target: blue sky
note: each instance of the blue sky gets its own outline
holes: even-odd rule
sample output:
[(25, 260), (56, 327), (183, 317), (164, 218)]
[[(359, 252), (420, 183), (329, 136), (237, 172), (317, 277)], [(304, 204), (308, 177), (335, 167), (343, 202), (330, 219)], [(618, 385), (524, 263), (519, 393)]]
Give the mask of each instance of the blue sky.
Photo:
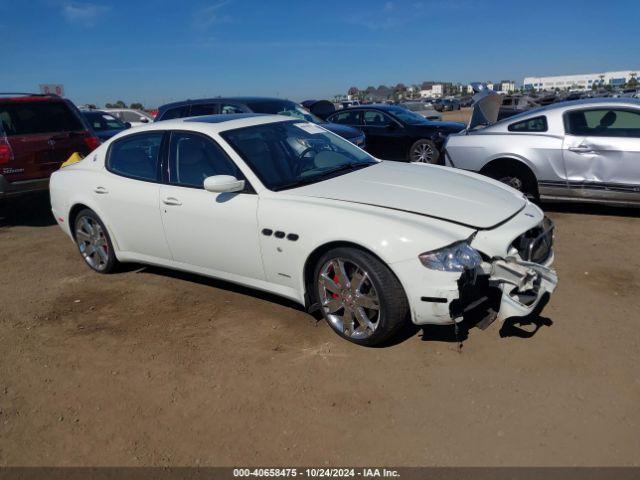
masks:
[(566, 74), (610, 70), (640, 69), (639, 2), (566, 1), (500, 2), (465, 0), (321, 0), (227, 0), (197, 1), (157, 0), (135, 1), (0, 0), (0, 91), (35, 91), (40, 83), (63, 83), (68, 97), (78, 103), (98, 103), (117, 100), (140, 101), (150, 106), (179, 99), (221, 95), (269, 95), (297, 100), (326, 97), (345, 92), (352, 85), (364, 88), (370, 85), (420, 82), (424, 80), (458, 81), (462, 82), (513, 79), (520, 83), (525, 75)]

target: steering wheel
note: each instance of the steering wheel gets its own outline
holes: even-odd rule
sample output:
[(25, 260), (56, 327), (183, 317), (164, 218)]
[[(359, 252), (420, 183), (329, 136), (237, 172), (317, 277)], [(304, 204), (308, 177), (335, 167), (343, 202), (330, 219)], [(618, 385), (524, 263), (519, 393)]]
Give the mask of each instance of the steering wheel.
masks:
[(308, 154), (312, 152), (316, 152), (315, 148), (311, 147), (309, 147), (305, 149), (298, 155), (295, 167), (295, 175), (299, 175), (303, 173), (305, 169), (304, 168), (306, 162), (304, 162), (304, 157), (308, 155)]

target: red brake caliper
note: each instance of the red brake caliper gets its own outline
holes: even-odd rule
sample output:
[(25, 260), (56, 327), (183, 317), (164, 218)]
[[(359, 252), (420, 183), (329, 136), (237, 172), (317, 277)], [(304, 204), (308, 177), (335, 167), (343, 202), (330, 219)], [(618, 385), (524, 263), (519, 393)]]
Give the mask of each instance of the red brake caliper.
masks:
[[(339, 283), (337, 275), (334, 269), (334, 274), (332, 279), (334, 282), (334, 283), (340, 287), (340, 283)], [(338, 298), (338, 294), (334, 293), (332, 293), (332, 298)]]

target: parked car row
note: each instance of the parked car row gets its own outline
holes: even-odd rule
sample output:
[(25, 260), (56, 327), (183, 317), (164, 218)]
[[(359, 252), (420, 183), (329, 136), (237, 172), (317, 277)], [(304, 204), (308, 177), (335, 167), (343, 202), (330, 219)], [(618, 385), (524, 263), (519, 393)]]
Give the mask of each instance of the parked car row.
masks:
[(319, 125), (347, 139), (359, 147), (365, 148), (365, 137), (362, 131), (348, 126), (328, 122), (316, 116), (300, 105), (294, 102), (275, 98), (257, 97), (234, 97), (230, 98), (216, 98), (181, 101), (161, 106), (155, 120), (160, 121), (178, 118), (223, 114), (252, 113), (283, 115), (301, 119)]

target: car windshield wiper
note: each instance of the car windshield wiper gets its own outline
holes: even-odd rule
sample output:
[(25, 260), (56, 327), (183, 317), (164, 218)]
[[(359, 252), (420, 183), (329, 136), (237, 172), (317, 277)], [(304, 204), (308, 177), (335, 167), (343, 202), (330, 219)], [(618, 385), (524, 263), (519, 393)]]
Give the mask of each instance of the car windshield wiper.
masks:
[(372, 165), (378, 162), (350, 162), (322, 172), (316, 175), (307, 178), (303, 178), (286, 184), (280, 185), (275, 189), (278, 191), (298, 187), (318, 182), (336, 173), (349, 170), (352, 171)]

